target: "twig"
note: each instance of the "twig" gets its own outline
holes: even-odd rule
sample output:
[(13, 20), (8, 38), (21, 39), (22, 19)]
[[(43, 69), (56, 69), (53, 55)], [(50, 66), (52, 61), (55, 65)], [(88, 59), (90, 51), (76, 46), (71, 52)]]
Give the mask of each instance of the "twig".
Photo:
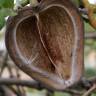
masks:
[(12, 92), (18, 96), (19, 96), (19, 94), (16, 89), (11, 86), (7, 86)]
[(96, 39), (96, 32), (86, 32), (85, 37), (85, 39)]
[(4, 57), (3, 62), (1, 67), (0, 76), (0, 78), (7, 64), (8, 57), (8, 53), (6, 52)]
[(96, 88), (96, 84), (94, 84), (86, 93), (85, 92), (83, 96), (89, 96)]
[(74, 94), (78, 96), (82, 96), (80, 95), (83, 94), (83, 90), (82, 92), (80, 91), (78, 91), (74, 89), (67, 89), (63, 91), (70, 94)]
[(31, 80), (33, 81), (29, 80), (19, 80), (15, 78), (10, 79), (12, 78), (5, 79), (7, 78), (0, 78), (0, 85), (5, 85), (9, 86), (12, 85), (23, 86), (24, 87), (25, 86), (30, 88), (43, 89), (45, 87), (41, 86), (38, 82)]
[(6, 51), (3, 61), (0, 72), (0, 76), (2, 76), (4, 69), (7, 68), (9, 73), (10, 73), (10, 77), (14, 77), (12, 71), (11, 65), (9, 64), (8, 63), (8, 53)]
[[(33, 81), (29, 80), (21, 80), (15, 79), (11, 79), (7, 78), (9, 79), (1, 78), (0, 79), (0, 85), (7, 85), (8, 86), (13, 85), (25, 87), (24, 86), (26, 87), (33, 88), (40, 90), (46, 88), (42, 86), (37, 82), (32, 80)], [(84, 93), (82, 92), (81, 92), (71, 89), (67, 89), (62, 92), (67, 92), (67, 93), (80, 95)]]

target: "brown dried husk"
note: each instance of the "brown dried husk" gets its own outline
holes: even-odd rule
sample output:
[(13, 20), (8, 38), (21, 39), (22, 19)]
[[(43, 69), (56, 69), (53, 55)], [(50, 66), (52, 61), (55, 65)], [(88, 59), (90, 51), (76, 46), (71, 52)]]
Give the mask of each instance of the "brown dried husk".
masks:
[(26, 73), (33, 78), (41, 83), (45, 85), (45, 87), (54, 90), (63, 90), (68, 87), (71, 86), (78, 81), (79, 81), (82, 75), (83, 69), (83, 24), (78, 11), (70, 1), (62, 0), (41, 0), (41, 2), (35, 7), (24, 7), (23, 9), (19, 10), (18, 15), (9, 18), (7, 23), (6, 38), (6, 46), (8, 50), (9, 54), (17, 66)]

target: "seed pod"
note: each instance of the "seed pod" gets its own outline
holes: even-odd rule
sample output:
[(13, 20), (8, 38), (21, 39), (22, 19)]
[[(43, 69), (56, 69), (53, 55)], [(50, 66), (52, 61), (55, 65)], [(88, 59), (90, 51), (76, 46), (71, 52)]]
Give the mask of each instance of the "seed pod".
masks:
[(30, 76), (41, 83), (42, 84), (47, 88), (54, 90), (63, 90), (68, 87), (71, 86), (79, 81), (82, 75), (83, 69), (83, 24), (78, 11), (70, 1), (62, 0), (41, 0), (41, 2), (35, 7), (23, 7), (25, 8), (19, 10), (18, 15), (9, 18), (7, 22), (6, 39), (6, 46), (8, 50), (10, 56), (18, 67)]

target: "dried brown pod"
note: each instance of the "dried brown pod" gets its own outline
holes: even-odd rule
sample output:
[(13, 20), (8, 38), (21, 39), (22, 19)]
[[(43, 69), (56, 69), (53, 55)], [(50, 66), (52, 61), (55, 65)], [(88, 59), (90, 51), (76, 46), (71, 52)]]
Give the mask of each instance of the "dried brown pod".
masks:
[(46, 87), (50, 89), (57, 90), (63, 90), (68, 87), (79, 81), (82, 75), (83, 69), (83, 25), (82, 20), (77, 9), (74, 6), (69, 0), (66, 3), (66, 0), (41, 0), (41, 2), (35, 7), (24, 7), (23, 9), (19, 10), (18, 15), (9, 18), (7, 22), (6, 39), (6, 46), (11, 57), (17, 66), (26, 73), (33, 78), (38, 81)]

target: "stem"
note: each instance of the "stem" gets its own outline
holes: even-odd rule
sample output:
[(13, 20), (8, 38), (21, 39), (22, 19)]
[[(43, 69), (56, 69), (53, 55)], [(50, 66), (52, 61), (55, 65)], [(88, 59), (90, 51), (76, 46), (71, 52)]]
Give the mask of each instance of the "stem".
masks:
[(30, 4), (33, 8), (34, 7), (38, 5), (38, 0), (30, 0)]
[(16, 0), (15, 3), (14, 10), (18, 10), (19, 7), (21, 7), (21, 3), (20, 0)]
[(82, 96), (88, 96), (96, 89), (96, 85), (95, 84)]

